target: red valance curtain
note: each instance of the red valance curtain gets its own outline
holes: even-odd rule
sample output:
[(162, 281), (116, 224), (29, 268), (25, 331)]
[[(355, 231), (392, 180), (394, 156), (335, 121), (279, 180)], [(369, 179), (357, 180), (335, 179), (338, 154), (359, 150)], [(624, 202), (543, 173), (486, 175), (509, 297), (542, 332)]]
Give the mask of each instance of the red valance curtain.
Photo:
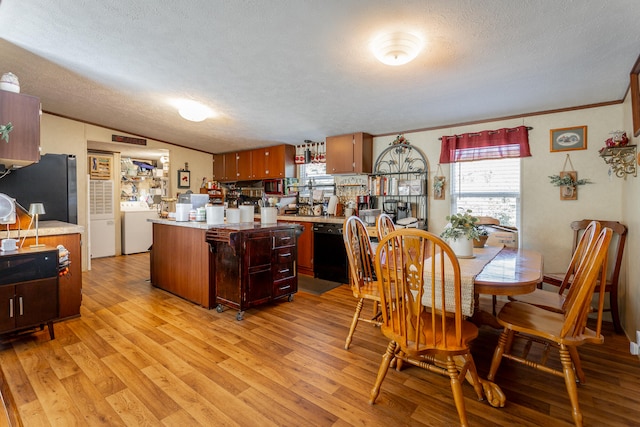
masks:
[(447, 136), (442, 136), (440, 162), (441, 164), (479, 160), (492, 159), (527, 157), (531, 156), (528, 139), (528, 129), (525, 125), (514, 128), (506, 128), (459, 135)]

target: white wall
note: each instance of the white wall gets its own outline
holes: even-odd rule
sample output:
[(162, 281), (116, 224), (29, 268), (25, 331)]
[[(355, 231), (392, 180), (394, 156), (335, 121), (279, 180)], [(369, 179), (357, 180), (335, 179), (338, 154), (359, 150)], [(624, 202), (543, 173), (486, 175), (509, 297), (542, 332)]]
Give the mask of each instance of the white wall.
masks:
[[(435, 175), (440, 154), (440, 143), (438, 139), (442, 136), (525, 125), (534, 128), (528, 133), (532, 157), (522, 159), (521, 217), (520, 246), (543, 252), (546, 272), (563, 272), (570, 260), (572, 245), (572, 232), (569, 225), (573, 220), (586, 219), (615, 220), (626, 224), (630, 229), (624, 259), (637, 259), (639, 251), (637, 231), (640, 227), (638, 178), (623, 179), (608, 176), (608, 167), (600, 157), (598, 151), (613, 130), (627, 130), (628, 135), (632, 134), (630, 102), (621, 104), (463, 126), (405, 134), (411, 143), (423, 151), (429, 163), (429, 180)], [(640, 266), (632, 265), (626, 274), (624, 266), (620, 284), (623, 325), (633, 336), (640, 327), (640, 290), (637, 282)], [(559, 188), (551, 185), (548, 176), (558, 174), (562, 169), (568, 152), (579, 178), (587, 178), (594, 183), (579, 187), (577, 201), (560, 200)], [(550, 129), (587, 125), (587, 149), (562, 152), (550, 152)], [(450, 197), (447, 193), (446, 200), (433, 200), (429, 181), (429, 230), (438, 234), (446, 224), (446, 216), (450, 214)], [(374, 159), (395, 137), (374, 137)], [(448, 182), (450, 169), (448, 165), (441, 165)]]
[[(77, 159), (78, 207), (78, 224), (84, 227), (85, 231), (82, 236), (82, 270), (86, 272), (88, 259), (87, 246), (88, 215), (87, 208), (87, 141), (110, 142), (113, 134), (137, 137), (137, 135), (124, 134), (121, 132), (43, 113), (41, 120), (41, 144), (42, 154), (50, 153), (75, 155)], [(191, 190), (196, 193), (199, 191), (200, 183), (203, 177), (211, 177), (213, 173), (212, 166), (213, 157), (209, 154), (153, 140), (147, 139), (147, 148), (155, 148), (168, 149), (171, 163), (169, 174), (171, 185), (170, 194), (174, 195), (179, 191), (184, 192), (188, 189), (178, 189), (176, 181), (177, 177), (177, 170), (184, 167), (184, 162), (188, 162), (191, 173)], [(119, 155), (114, 158), (119, 164)]]

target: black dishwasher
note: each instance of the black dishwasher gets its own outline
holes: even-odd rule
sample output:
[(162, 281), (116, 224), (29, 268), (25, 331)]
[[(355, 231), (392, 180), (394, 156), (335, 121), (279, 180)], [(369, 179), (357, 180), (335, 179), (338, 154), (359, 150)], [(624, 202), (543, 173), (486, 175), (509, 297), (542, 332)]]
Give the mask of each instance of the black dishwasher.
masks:
[(348, 268), (348, 260), (343, 239), (343, 224), (321, 223), (315, 223), (313, 227), (314, 237), (314, 277), (325, 280), (347, 284), (349, 283)]

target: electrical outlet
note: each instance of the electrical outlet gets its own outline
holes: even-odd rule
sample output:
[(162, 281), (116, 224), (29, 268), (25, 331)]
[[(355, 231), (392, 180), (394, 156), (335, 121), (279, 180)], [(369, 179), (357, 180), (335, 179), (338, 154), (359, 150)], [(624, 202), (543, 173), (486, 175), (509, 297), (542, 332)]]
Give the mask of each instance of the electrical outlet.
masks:
[(636, 333), (636, 343), (640, 344), (640, 330), (637, 330)]
[(638, 355), (639, 353), (639, 348), (638, 343), (632, 342), (630, 342), (630, 353), (633, 355)]

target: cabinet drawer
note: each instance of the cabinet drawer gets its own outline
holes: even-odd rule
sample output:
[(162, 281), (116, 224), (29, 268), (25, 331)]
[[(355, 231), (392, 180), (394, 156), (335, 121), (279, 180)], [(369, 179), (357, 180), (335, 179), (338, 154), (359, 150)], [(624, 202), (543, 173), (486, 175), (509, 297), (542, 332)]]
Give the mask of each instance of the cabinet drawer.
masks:
[(280, 296), (291, 294), (297, 292), (297, 282), (296, 278), (291, 278), (293, 279), (288, 279), (276, 282), (274, 282), (273, 293), (273, 298), (282, 297)]
[(273, 247), (276, 248), (291, 246), (295, 245), (295, 230), (285, 230), (277, 231), (273, 232), (274, 239), (273, 243)]
[(57, 277), (58, 273), (58, 249), (54, 250), (30, 254), (20, 253), (20, 254), (4, 256), (0, 257), (0, 284), (5, 284), (16, 283), (46, 278)]
[(272, 259), (273, 264), (276, 264), (292, 262), (295, 260), (295, 247), (285, 247), (283, 248), (278, 248), (273, 251), (273, 261)]
[(291, 262), (274, 264), (273, 269), (273, 280), (276, 281), (288, 278), (293, 277), (295, 273), (295, 266), (293, 260)]

